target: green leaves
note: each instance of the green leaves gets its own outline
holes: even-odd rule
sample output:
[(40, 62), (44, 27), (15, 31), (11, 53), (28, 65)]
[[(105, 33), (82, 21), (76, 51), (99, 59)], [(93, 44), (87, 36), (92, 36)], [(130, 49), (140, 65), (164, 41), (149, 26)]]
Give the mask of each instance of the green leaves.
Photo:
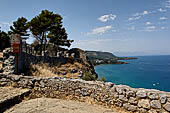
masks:
[(18, 17), (17, 21), (15, 21), (13, 22), (13, 26), (10, 26), (11, 32), (9, 33), (17, 34), (21, 34), (19, 35), (23, 36), (27, 35), (27, 31), (28, 27), (29, 27), (27, 23), (27, 19), (23, 17), (19, 18)]
[(10, 39), (7, 33), (6, 33), (2, 31), (2, 33), (0, 30), (0, 50), (2, 50), (8, 47), (10, 47), (10, 40), (9, 42)]
[(44, 43), (44, 48), (47, 40), (47, 36), (49, 38), (49, 42), (54, 44), (54, 45), (58, 47), (61, 46), (65, 46), (70, 47), (72, 41), (73, 43), (73, 40), (67, 40), (67, 34), (65, 28), (62, 27), (62, 17), (58, 14), (54, 14), (54, 13), (47, 10), (42, 10), (42, 11), (39, 15), (35, 17), (28, 23), (30, 30), (34, 36), (40, 43), (42, 46)]
[(55, 45), (59, 47), (60, 46), (65, 46), (70, 47), (72, 42), (73, 42), (73, 40), (69, 40), (66, 38), (68, 38), (65, 28), (64, 29), (60, 23), (58, 26), (55, 26), (51, 29), (49, 34), (48, 35), (49, 39), (50, 38), (49, 42), (54, 44)]
[(33, 35), (38, 36), (36, 35), (40, 35), (41, 38), (42, 34), (43, 33), (44, 33), (48, 31), (49, 31), (50, 28), (55, 25), (58, 24), (63, 23), (61, 22), (62, 18), (60, 15), (56, 14), (54, 14), (54, 13), (47, 10), (43, 10), (39, 15), (35, 17), (30, 21), (28, 25), (30, 26), (30, 29)]
[[(73, 41), (74, 40), (68, 40), (67, 34), (65, 29), (62, 25), (62, 17), (58, 14), (56, 14), (50, 11), (46, 10), (42, 10), (40, 14), (34, 17), (31, 21), (27, 22), (27, 19), (23, 17), (17, 19), (17, 21), (14, 21), (12, 26), (10, 26), (11, 31), (7, 32), (10, 34), (19, 34), (22, 36), (28, 36), (27, 31), (29, 28), (31, 32), (36, 39), (36, 40), (39, 45), (40, 51), (40, 55), (42, 52), (43, 47), (45, 52), (46, 47), (46, 43), (48, 43), (48, 41), (57, 47), (61, 46), (65, 46), (70, 47), (70, 46)], [(47, 39), (48, 37), (49, 39), (49, 40)]]

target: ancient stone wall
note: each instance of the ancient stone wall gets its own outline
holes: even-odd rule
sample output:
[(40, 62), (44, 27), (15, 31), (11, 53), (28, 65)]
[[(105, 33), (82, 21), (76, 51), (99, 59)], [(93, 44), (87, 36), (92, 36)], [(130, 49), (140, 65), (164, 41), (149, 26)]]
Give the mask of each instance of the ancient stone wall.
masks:
[[(76, 48), (70, 50), (64, 51), (60, 51), (57, 56), (52, 56), (46, 55), (42, 56), (38, 56), (34, 54), (33, 49), (32, 49), (28, 47), (27, 48), (26, 50), (21, 50), (19, 55), (18, 58), (18, 72), (23, 74), (28, 67), (30, 63), (35, 64), (39, 62), (50, 63), (50, 64), (61, 63), (65, 64), (68, 61), (81, 60), (79, 61), (83, 60), (81, 59), (86, 60), (86, 56), (84, 51), (80, 49), (76, 49)], [(2, 69), (4, 73), (11, 74), (16, 74), (16, 55), (12, 53), (12, 48), (5, 48), (7, 49), (3, 50), (3, 59), (2, 63), (3, 63)]]
[[(23, 52), (19, 54), (18, 59), (18, 72), (20, 73), (24, 73), (28, 67), (30, 63), (34, 64), (39, 62), (50, 63), (54, 63), (54, 64), (58, 62), (62, 63), (66, 63), (67, 60), (68, 59), (62, 56), (58, 57), (53, 56), (55, 57), (47, 56), (36, 56), (32, 54), (29, 52)], [(11, 48), (7, 48), (3, 51), (3, 55), (2, 68), (3, 72), (7, 74), (16, 74), (16, 55), (12, 53), (12, 49)]]
[(15, 57), (12, 53), (10, 48), (6, 48), (8, 49), (3, 50), (3, 61), (2, 68), (3, 72), (7, 74), (11, 74), (15, 73)]
[(132, 88), (127, 86), (121, 85), (116, 85), (112, 83), (108, 82), (104, 83), (104, 82), (85, 81), (78, 79), (70, 79), (53, 77), (49, 78), (44, 78), (28, 76), (16, 75), (12, 75), (0, 74), (0, 86), (10, 86), (23, 88), (27, 88), (32, 90), (30, 97), (31, 98), (43, 97), (58, 98), (73, 99), (81, 101), (86, 101), (103, 105), (110, 107), (118, 107), (132, 112), (149, 113), (169, 113), (170, 111), (170, 93), (157, 90), (153, 90), (138, 88)]

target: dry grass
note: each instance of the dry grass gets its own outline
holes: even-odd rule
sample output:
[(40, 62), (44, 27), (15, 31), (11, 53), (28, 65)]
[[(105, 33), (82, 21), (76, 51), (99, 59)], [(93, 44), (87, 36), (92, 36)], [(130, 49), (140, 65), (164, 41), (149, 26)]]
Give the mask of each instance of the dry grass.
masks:
[(48, 65), (47, 64), (43, 64), (42, 63), (38, 64), (32, 64), (30, 65), (29, 76), (31, 74), (33, 76), (39, 76), (44, 77), (51, 76), (55, 76), (54, 73), (53, 73), (48, 69)]
[[(61, 77), (72, 78), (78, 78), (78, 74), (79, 76), (80, 74), (81, 69), (82, 71), (83, 65), (77, 62), (76, 62), (72, 64), (71, 63), (63, 64), (55, 66), (50, 66), (50, 65), (46, 63), (46, 64), (41, 63), (39, 64), (33, 64), (30, 66), (30, 70), (29, 75), (36, 76), (46, 77), (53, 76)], [(78, 71), (74, 73), (71, 71), (76, 70)]]

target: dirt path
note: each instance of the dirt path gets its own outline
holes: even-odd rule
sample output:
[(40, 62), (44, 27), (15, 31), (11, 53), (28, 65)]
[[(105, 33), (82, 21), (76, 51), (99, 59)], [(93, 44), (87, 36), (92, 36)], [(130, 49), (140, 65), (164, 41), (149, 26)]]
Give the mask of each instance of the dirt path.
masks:
[(30, 93), (30, 90), (26, 89), (22, 89), (9, 87), (0, 87), (0, 113), (2, 113), (7, 109), (12, 106), (13, 106), (22, 100), (25, 96), (26, 95)]
[(23, 102), (19, 104), (18, 104), (5, 112), (6, 113), (120, 113), (115, 111), (114, 111), (110, 109), (107, 109), (101, 106), (97, 105), (93, 105), (85, 103), (79, 102), (68, 100), (55, 99), (47, 98), (36, 98), (38, 99), (34, 99)]

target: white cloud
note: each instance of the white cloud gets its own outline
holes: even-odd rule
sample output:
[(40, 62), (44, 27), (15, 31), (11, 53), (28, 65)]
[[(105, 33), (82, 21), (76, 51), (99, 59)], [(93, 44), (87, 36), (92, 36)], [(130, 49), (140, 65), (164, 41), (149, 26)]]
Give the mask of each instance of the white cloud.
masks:
[(144, 11), (142, 14), (142, 15), (146, 15), (150, 13), (148, 11)]
[(87, 34), (91, 34), (94, 35), (98, 34), (102, 35), (103, 34), (109, 30), (113, 28), (112, 27), (111, 25), (109, 26), (99, 27), (94, 29), (89, 33)]
[(135, 30), (136, 29), (135, 26), (132, 26), (127, 29), (131, 30)]
[(107, 51), (108, 49), (107, 45), (108, 46), (109, 45), (113, 45), (113, 41), (114, 42), (118, 43), (116, 42), (123, 43), (128, 42), (132, 40), (133, 39), (127, 38), (121, 38), (123, 39), (119, 38), (101, 38), (99, 39), (98, 37), (97, 39), (93, 39), (83, 40), (79, 40), (75, 41), (74, 45), (77, 45), (74, 47), (84, 47), (84, 49), (91, 48), (88, 50), (92, 49), (96, 50), (96, 46), (98, 48), (106, 48)]
[(162, 21), (160, 22), (157, 23), (161, 25), (164, 24), (168, 24), (168, 22), (164, 21)]
[(160, 12), (166, 12), (167, 10), (161, 8), (157, 10)]
[(167, 0), (165, 3), (165, 8), (170, 8), (170, 0)]
[(112, 32), (116, 32), (118, 31), (114, 29), (113, 31), (112, 29)]
[(136, 23), (134, 22), (132, 22), (127, 24), (125, 25), (132, 25)]
[(146, 22), (146, 25), (151, 25), (151, 22)]
[(116, 20), (114, 19), (118, 16), (111, 14), (107, 15), (104, 15), (98, 18), (98, 20), (100, 20), (102, 22), (106, 22), (110, 20)]
[(165, 1), (168, 3), (170, 3), (170, 0)]
[(0, 22), (0, 24), (1, 30), (5, 31), (9, 31), (9, 29), (10, 31), (9, 26), (12, 26), (12, 24), (7, 22)]
[(136, 13), (132, 16), (140, 16), (142, 14), (138, 13)]
[(170, 8), (170, 5), (167, 5), (164, 7), (169, 8)]
[(155, 31), (156, 30), (156, 26), (149, 26), (147, 27), (146, 27), (145, 31), (150, 32)]
[(168, 29), (168, 27), (161, 27), (162, 30)]
[(138, 17), (131, 17), (127, 20), (130, 21), (137, 20), (141, 18), (141, 16), (136, 16)]
[(146, 11), (144, 11), (141, 13), (137, 13), (132, 16), (136, 16), (134, 17), (138, 16), (141, 16), (149, 14), (149, 12), (145, 10)]
[(11, 24), (7, 22), (0, 22), (0, 25), (3, 26), (10, 26)]
[(160, 17), (160, 20), (167, 20), (169, 18), (165, 17)]
[(147, 10), (143, 11), (142, 13), (137, 13), (133, 15), (133, 16), (128, 19), (128, 21), (138, 20), (139, 19), (144, 16), (149, 14), (149, 11), (145, 11)]

